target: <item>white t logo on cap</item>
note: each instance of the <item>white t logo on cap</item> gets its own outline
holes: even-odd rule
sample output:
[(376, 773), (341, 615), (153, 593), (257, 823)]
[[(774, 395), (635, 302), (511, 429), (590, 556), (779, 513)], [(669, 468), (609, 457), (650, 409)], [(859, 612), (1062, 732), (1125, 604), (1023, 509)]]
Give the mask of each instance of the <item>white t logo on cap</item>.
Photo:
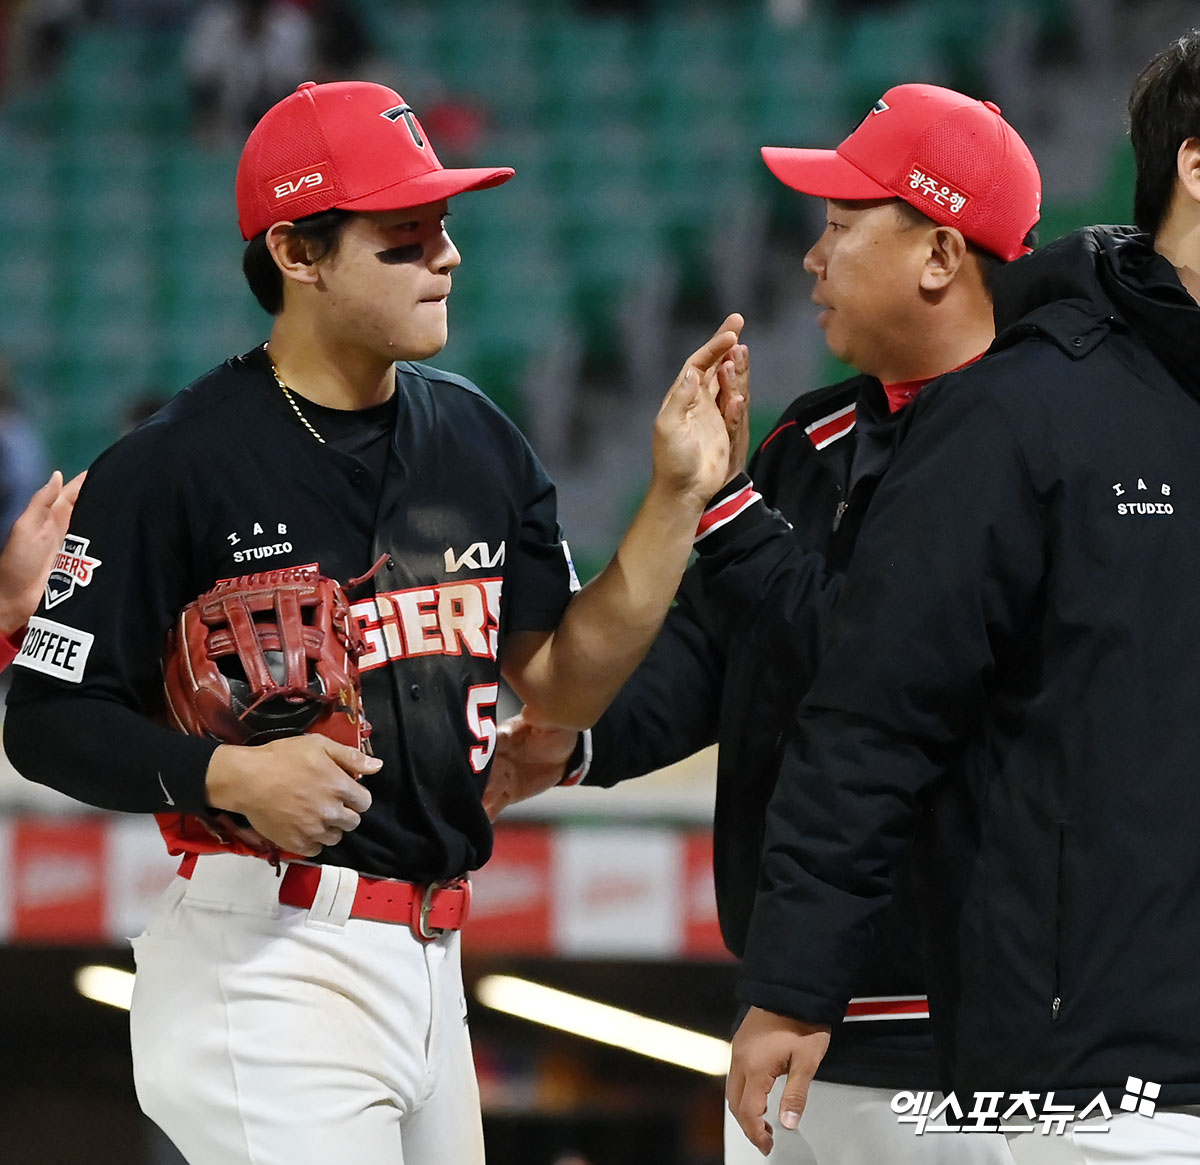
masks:
[(425, 143), (420, 133), (412, 108), (406, 103), (383, 112), (381, 116), (393, 122), (403, 118), (417, 147), (421, 149), (425, 149)]

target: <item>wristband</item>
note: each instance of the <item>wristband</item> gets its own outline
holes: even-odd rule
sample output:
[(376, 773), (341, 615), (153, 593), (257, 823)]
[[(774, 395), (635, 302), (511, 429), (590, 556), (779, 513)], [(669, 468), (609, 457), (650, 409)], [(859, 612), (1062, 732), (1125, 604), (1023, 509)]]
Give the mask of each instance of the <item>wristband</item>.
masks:
[(576, 785), (583, 781), (591, 767), (593, 752), (592, 731), (588, 729), (580, 732), (574, 749), (566, 764), (565, 776), (559, 782), (559, 786), (571, 786)]

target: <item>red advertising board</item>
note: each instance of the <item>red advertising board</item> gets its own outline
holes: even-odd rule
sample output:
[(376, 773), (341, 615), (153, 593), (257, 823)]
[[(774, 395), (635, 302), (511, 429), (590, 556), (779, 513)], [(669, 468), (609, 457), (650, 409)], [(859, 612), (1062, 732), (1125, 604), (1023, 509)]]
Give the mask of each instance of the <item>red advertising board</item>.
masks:
[(100, 818), (80, 820), (40, 818), (18, 818), (12, 836), (10, 855), (11, 888), (10, 893), (11, 942), (85, 942), (106, 940), (106, 821)]

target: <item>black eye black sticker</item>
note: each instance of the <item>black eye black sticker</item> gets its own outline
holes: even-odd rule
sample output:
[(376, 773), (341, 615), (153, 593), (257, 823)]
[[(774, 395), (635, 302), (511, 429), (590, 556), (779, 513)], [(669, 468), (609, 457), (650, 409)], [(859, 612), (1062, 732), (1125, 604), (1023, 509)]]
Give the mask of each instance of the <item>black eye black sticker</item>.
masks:
[(408, 263), (420, 260), (423, 256), (424, 248), (423, 244), (407, 244), (376, 252), (376, 258), (383, 264), (399, 264)]

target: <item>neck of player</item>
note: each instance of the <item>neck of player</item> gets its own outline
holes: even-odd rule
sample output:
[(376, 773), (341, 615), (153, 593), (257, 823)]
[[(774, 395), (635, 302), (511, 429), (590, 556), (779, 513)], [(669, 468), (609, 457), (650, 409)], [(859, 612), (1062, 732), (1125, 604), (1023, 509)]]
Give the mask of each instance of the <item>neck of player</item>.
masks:
[[(938, 377), (979, 357), (991, 344), (996, 336), (990, 301), (982, 298), (966, 310), (953, 313), (943, 312), (935, 318), (927, 317), (924, 327), (916, 327), (903, 336), (897, 336), (895, 344), (882, 353), (877, 367), (859, 369), (874, 376), (885, 384), (896, 384)], [(913, 344), (913, 335), (920, 337), (919, 343)]]
[(1181, 184), (1177, 188), (1169, 211), (1154, 240), (1154, 248), (1173, 265), (1184, 287), (1195, 301), (1200, 302), (1200, 204), (1191, 198)]
[(276, 318), (268, 343), (268, 351), (279, 377), (294, 394), (321, 406), (344, 410), (359, 410), (385, 403), (395, 392), (395, 359), (382, 356), (361, 346), (331, 340), (312, 329), (299, 327), (285, 312)]

